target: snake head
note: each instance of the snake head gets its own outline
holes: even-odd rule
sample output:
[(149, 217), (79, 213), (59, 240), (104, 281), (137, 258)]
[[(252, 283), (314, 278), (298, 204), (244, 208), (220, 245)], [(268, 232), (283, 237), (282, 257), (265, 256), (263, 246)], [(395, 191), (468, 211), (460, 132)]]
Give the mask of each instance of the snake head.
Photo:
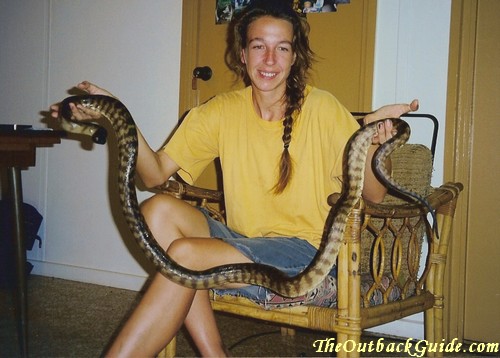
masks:
[(96, 124), (80, 121), (73, 120), (73, 114), (70, 107), (70, 103), (79, 104), (89, 108), (92, 103), (91, 96), (87, 95), (82, 96), (74, 96), (68, 97), (62, 101), (59, 107), (59, 117), (62, 128), (66, 131), (70, 133), (86, 135), (91, 137), (94, 143), (99, 144), (105, 144), (107, 139), (107, 133), (106, 129)]
[(72, 114), (71, 109), (69, 106), (70, 101), (68, 100), (73, 97), (69, 97), (62, 101), (59, 107), (59, 118), (62, 120), (71, 121)]
[(98, 126), (96, 126), (97, 128), (93, 135), (92, 134), (92, 139), (96, 144), (100, 144), (102, 145), (106, 143), (107, 139), (107, 131), (104, 127)]

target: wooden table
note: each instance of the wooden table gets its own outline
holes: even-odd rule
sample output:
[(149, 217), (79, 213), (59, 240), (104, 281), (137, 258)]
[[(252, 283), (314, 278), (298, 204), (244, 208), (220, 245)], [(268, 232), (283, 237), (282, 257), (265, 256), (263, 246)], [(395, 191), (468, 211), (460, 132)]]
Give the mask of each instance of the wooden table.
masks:
[(48, 147), (60, 142), (64, 132), (59, 131), (23, 129), (19, 130), (6, 130), (3, 126), (0, 132), (0, 167), (8, 169), (8, 179), (10, 191), (10, 198), (13, 215), (13, 231), (15, 238), (17, 289), (17, 299), (18, 335), (20, 351), (22, 357), (27, 357), (27, 342), (28, 336), (27, 331), (27, 295), (26, 272), (26, 253), (24, 227), (22, 186), (21, 175), (21, 169), (36, 165), (36, 147)]

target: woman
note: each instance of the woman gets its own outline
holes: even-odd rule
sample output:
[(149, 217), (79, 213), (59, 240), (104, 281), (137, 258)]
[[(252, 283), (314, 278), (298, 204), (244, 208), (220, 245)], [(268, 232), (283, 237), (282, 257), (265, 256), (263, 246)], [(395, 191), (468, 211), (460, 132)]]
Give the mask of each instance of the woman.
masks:
[[(219, 265), (247, 262), (260, 262), (275, 266), (293, 275), (307, 266), (318, 247), (328, 209), (326, 198), (331, 192), (339, 192), (343, 150), (348, 139), (359, 126), (351, 115), (331, 94), (306, 85), (306, 75), (313, 58), (307, 39), (308, 25), (290, 8), (277, 1), (254, 2), (234, 21), (234, 45), (227, 57), (230, 67), (250, 85), (244, 89), (222, 94), (191, 111), (168, 144), (158, 152), (153, 151), (140, 133), (137, 172), (146, 186), (153, 187), (163, 183), (177, 172), (188, 182), (193, 182), (213, 158), (220, 157), (223, 171), (228, 227), (215, 223), (204, 212), (168, 195), (156, 194), (142, 204), (142, 211), (156, 239), (174, 260), (190, 269), (203, 270)], [(227, 354), (219, 334), (206, 290), (194, 290), (180, 286), (157, 274), (141, 301), (108, 351), (108, 356), (151, 356), (157, 353), (174, 337), (184, 323), (202, 356), (223, 356)], [(363, 195), (368, 200), (380, 202), (387, 190), (374, 177), (371, 167), (367, 164)], [(365, 122), (397, 116), (418, 108), (418, 102), (386, 106), (366, 117)], [(386, 120), (379, 128), (369, 152), (370, 159), (377, 145), (392, 137), (392, 123)], [(98, 114), (90, 110), (72, 105), (74, 119), (96, 118)], [(110, 94), (89, 82), (81, 82), (77, 87), (92, 94)], [(248, 289), (245, 294), (255, 294), (249, 286), (233, 284), (223, 287)], [(53, 116), (57, 116), (57, 105), (52, 107)]]

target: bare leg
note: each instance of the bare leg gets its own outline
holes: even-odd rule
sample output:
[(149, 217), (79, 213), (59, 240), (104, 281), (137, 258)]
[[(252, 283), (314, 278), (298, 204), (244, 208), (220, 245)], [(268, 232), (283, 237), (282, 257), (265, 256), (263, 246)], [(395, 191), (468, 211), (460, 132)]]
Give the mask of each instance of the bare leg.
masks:
[(201, 355), (205, 357), (212, 356), (225, 356), (229, 354), (224, 345), (217, 326), (214, 314), (209, 301), (208, 295), (208, 291), (197, 291), (193, 303), (184, 323), (193, 340)]
[[(225, 352), (210, 304), (207, 291), (196, 291), (177, 285), (158, 274), (108, 352), (107, 356), (152, 356), (162, 349), (175, 335), (184, 322), (203, 356), (224, 356)], [(189, 268), (201, 270), (218, 265), (237, 262), (248, 262), (248, 259), (230, 245), (218, 240), (208, 239), (209, 231), (204, 215), (189, 205), (175, 198), (158, 195), (145, 202), (142, 209), (150, 228), (158, 241), (176, 261)], [(206, 237), (203, 239), (176, 239), (185, 237)]]
[(172, 242), (180, 238), (189, 237), (210, 237), (208, 224), (204, 215), (188, 203), (165, 194), (159, 194), (150, 198), (143, 202), (141, 209), (147, 223), (155, 238), (166, 251)]
[[(152, 356), (159, 352), (174, 336), (189, 315), (187, 326), (203, 356), (225, 356), (225, 351), (217, 329), (206, 291), (197, 291), (179, 286), (158, 274), (154, 279), (148, 290), (108, 352), (108, 356)], [(238, 250), (222, 241), (211, 239), (180, 239), (183, 243), (175, 246), (172, 255), (179, 262), (189, 268), (202, 270), (213, 266), (237, 262), (249, 262)], [(191, 252), (190, 258), (184, 263), (184, 252)]]
[(182, 324), (189, 310), (196, 291), (182, 287), (157, 274), (141, 301), (132, 314), (105, 356), (112, 357), (151, 357), (158, 353), (174, 336)]

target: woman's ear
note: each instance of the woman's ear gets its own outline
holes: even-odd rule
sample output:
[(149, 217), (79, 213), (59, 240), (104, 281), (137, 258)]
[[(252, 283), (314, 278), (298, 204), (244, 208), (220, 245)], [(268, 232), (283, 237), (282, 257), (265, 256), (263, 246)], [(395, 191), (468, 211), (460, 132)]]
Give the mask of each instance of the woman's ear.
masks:
[(245, 64), (246, 64), (246, 58), (245, 49), (242, 49), (241, 52), (240, 58), (242, 63)]

